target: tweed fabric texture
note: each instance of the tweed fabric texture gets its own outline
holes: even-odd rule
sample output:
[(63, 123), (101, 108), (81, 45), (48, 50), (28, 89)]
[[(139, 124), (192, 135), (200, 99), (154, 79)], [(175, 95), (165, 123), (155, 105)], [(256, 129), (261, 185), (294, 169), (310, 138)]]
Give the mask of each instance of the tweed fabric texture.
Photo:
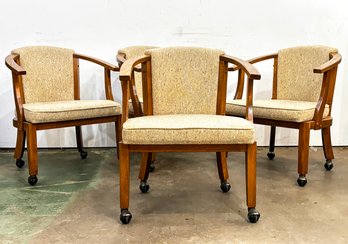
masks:
[[(316, 102), (301, 101), (285, 100), (280, 100), (255, 100), (253, 103), (253, 112), (254, 118), (259, 118), (276, 120), (296, 122), (300, 122), (312, 120), (315, 112)], [(246, 101), (238, 99), (239, 100), (228, 100), (226, 106), (226, 114), (230, 115), (241, 116), (245, 116), (245, 107)], [(327, 105), (325, 106), (323, 118), (327, 117), (329, 113), (329, 106)]]
[(286, 100), (290, 100), (309, 101), (314, 102), (318, 101), (322, 84), (323, 74), (316, 74), (312, 72), (314, 68), (328, 61), (330, 52), (337, 52), (337, 49), (331, 47), (321, 46), (302, 46), (298, 47), (279, 50), (278, 56), (277, 90), (277, 99)]
[(54, 101), (74, 100), (74, 85), (73, 62), (73, 55), (74, 51), (69, 49), (55, 47), (41, 46), (30, 46), (17, 49), (12, 51), (13, 54), (20, 54), (20, 64), (26, 71), (26, 75), (22, 75), (25, 104), (26, 103), (47, 102)]
[(121, 111), (121, 107), (119, 103), (109, 100), (73, 100), (69, 101), (44, 102), (24, 104), (24, 116), (26, 121), (33, 123), (41, 123), (62, 121), (66, 121), (82, 119), (94, 118), (118, 115)]
[(182, 114), (176, 115), (162, 115), (146, 116), (128, 119), (123, 125), (122, 139), (125, 144), (252, 144), (255, 140), (255, 135), (253, 123), (241, 118), (216, 115), (202, 115), (194, 114), (192, 115)]
[(153, 49), (145, 51), (145, 54), (151, 55), (152, 77), (153, 115), (167, 114), (216, 114), (216, 108), (218, 81), (219, 65), (219, 56), (225, 53), (220, 50), (204, 48), (190, 47), (170, 47), (164, 48)]
[[(133, 58), (139, 56), (144, 55), (145, 51), (149, 49), (153, 49), (158, 47), (155, 46), (131, 46), (120, 49), (118, 52), (118, 54), (124, 54), (127, 60), (128, 59)], [(142, 82), (142, 76), (141, 72), (134, 72), (134, 75), (136, 90), (139, 100), (141, 99), (142, 100), (143, 99)]]

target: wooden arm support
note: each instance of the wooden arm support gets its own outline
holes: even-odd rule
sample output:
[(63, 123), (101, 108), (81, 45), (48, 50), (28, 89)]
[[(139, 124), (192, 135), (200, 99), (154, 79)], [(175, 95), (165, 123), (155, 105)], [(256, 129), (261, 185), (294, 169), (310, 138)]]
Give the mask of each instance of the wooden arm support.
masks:
[[(130, 94), (130, 90), (131, 84), (134, 79), (134, 70), (138, 64), (140, 64), (150, 60), (150, 56), (146, 55), (143, 55), (143, 56), (132, 58), (125, 61), (122, 65), (120, 71), (120, 75), (119, 77), (121, 82), (122, 92), (122, 125), (128, 118), (128, 103)], [(134, 99), (133, 102), (135, 102)]]
[(261, 76), (257, 70), (257, 69), (252, 66), (249, 62), (239, 59), (238, 58), (226, 55), (221, 55), (221, 60), (231, 63), (240, 68), (237, 69), (241, 69), (247, 74), (248, 78), (257, 80), (261, 79)]
[[(121, 67), (123, 63), (127, 60), (126, 57), (127, 56), (123, 53), (118, 53), (116, 57), (116, 59), (119, 65), (119, 67)], [(139, 72), (143, 71), (141, 69), (141, 65), (137, 65), (134, 69), (135, 71)]]
[(321, 129), (322, 127), (324, 110), (326, 105), (329, 105), (329, 115), (330, 117), (333, 98), (335, 84), (337, 72), (338, 65), (341, 61), (341, 55), (338, 53), (331, 53), (330, 56), (331, 59), (327, 62), (313, 69), (313, 73), (323, 73), (323, 80), (319, 98), (316, 107), (314, 117), (315, 125), (315, 129)]
[[(263, 61), (274, 58), (275, 58), (279, 55), (276, 53), (275, 54), (271, 54), (258, 57), (250, 59), (245, 62), (247, 62), (251, 64), (257, 63)], [(240, 69), (241, 68), (235, 65), (233, 66), (228, 68), (229, 71), (235, 71)]]
[(92, 62), (102, 66), (107, 69), (111, 70), (112, 71), (118, 71), (120, 70), (119, 67), (118, 67), (114, 65), (99, 59), (93, 57), (80, 54), (74, 53), (73, 56), (75, 58), (77, 58)]
[(25, 75), (26, 73), (26, 72), (23, 67), (22, 67), (15, 62), (16, 58), (17, 60), (19, 56), (18, 54), (9, 54), (5, 59), (5, 63), (8, 68), (13, 72), (18, 75)]
[(331, 69), (336, 66), (340, 63), (342, 58), (340, 54), (338, 53), (331, 53), (330, 55), (331, 59), (327, 62), (315, 68), (314, 68), (313, 72), (316, 73), (323, 73)]
[(253, 112), (252, 108), (253, 102), (253, 81), (254, 79), (261, 80), (261, 76), (255, 67), (248, 62), (245, 61), (237, 58), (224, 55), (222, 55), (221, 58), (224, 61), (232, 63), (237, 66), (240, 70), (241, 75), (247, 74), (248, 78), (247, 88), (246, 101), (246, 112), (245, 116), (247, 120), (252, 121), (253, 121)]

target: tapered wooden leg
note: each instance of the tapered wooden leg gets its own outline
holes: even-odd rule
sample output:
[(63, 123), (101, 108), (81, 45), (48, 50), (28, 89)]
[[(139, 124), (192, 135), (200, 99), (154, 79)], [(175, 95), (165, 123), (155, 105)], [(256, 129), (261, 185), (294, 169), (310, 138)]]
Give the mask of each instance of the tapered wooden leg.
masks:
[(142, 181), (146, 181), (148, 179), (149, 173), (149, 168), (152, 158), (152, 153), (150, 152), (144, 152), (146, 153), (142, 153), (141, 163), (140, 165), (139, 176), (138, 178)]
[(23, 130), (17, 129), (17, 133), (16, 146), (14, 154), (14, 158), (16, 159), (16, 164), (18, 168), (22, 168), (24, 165), (24, 161), (22, 158), (24, 153), (25, 145), (26, 134), (25, 130)]
[(247, 204), (248, 208), (255, 208), (256, 206), (256, 143), (247, 145), (246, 158), (246, 192)]
[(85, 150), (84, 152), (83, 145), (83, 141), (82, 137), (81, 126), (75, 126), (76, 138), (78, 152), (80, 153), (81, 158), (85, 159), (87, 156), (88, 154)]
[(245, 164), (246, 170), (245, 168), (246, 176), (246, 199), (248, 210), (248, 214), (247, 216), (250, 222), (255, 223), (259, 220), (260, 216), (260, 214), (256, 209), (256, 155), (257, 149), (256, 145), (256, 141), (255, 143), (247, 145), (247, 149), (245, 154), (245, 158), (246, 162)]
[(116, 138), (117, 159), (119, 159), (119, 143), (122, 139), (122, 128), (121, 115), (119, 115), (118, 117), (117, 115), (117, 120), (115, 124)]
[(152, 154), (154, 153), (148, 152), (144, 152), (146, 153), (142, 153), (142, 157), (140, 166), (139, 175), (140, 182), (139, 189), (144, 193), (148, 192), (148, 191), (150, 187), (147, 181), (149, 174), (152, 161)]
[(334, 154), (332, 148), (331, 139), (331, 135), (330, 131), (331, 127), (326, 127), (321, 130), (322, 136), (323, 149), (325, 157), (327, 160), (331, 160), (334, 159)]
[(310, 131), (310, 123), (306, 122), (305, 122), (300, 125), (299, 134), (298, 158), (298, 171), (299, 177), (297, 181), (300, 186), (302, 186), (306, 185), (307, 181), (306, 177), (305, 177), (308, 172), (308, 167), (309, 151)]
[(153, 153), (152, 154), (151, 162), (149, 167), (149, 171), (152, 172), (155, 170), (155, 164), (156, 156), (155, 155), (157, 154)]
[(327, 170), (331, 170), (333, 167), (333, 165), (332, 160), (334, 159), (334, 155), (331, 142), (331, 135), (330, 131), (331, 127), (325, 127), (327, 128), (322, 128), (321, 133), (322, 131), (322, 139), (324, 155), (326, 159), (326, 162), (324, 166)]
[(270, 136), (269, 151), (267, 155), (270, 160), (274, 159), (275, 155), (274, 150), (275, 146), (275, 142), (276, 128), (275, 126), (271, 126)]
[(220, 187), (223, 192), (227, 192), (229, 191), (231, 187), (228, 181), (227, 181), (229, 177), (228, 173), (227, 158), (227, 153), (225, 152), (216, 152), (216, 155), (218, 172), (221, 183)]
[(33, 124), (28, 124), (27, 130), (28, 136), (27, 142), (28, 152), (28, 159), (29, 175), (28, 181), (31, 185), (35, 185), (37, 183), (38, 165), (38, 158), (37, 143), (36, 126)]
[(128, 145), (124, 145), (123, 143), (119, 143), (120, 149), (120, 160), (119, 164), (120, 178), (120, 205), (121, 209), (128, 209), (129, 205), (129, 196), (130, 176), (130, 165), (129, 160), (130, 160), (129, 156), (129, 152)]
[(127, 224), (129, 223), (132, 217), (131, 213), (128, 211), (129, 205), (130, 182), (130, 165), (129, 150), (128, 145), (124, 145), (121, 141), (119, 144), (120, 155), (119, 166), (120, 189), (120, 206), (121, 210), (120, 219), (122, 223)]
[(23, 157), (25, 146), (26, 132), (23, 130), (17, 129), (17, 135), (16, 146), (14, 154), (14, 158), (17, 159), (21, 159)]

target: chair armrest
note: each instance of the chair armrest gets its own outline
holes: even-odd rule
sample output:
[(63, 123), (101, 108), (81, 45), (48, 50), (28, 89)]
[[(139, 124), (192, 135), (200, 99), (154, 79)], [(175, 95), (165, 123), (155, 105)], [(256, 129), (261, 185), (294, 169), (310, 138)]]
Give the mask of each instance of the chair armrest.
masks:
[(126, 60), (127, 61), (123, 63), (120, 70), (120, 75), (119, 77), (121, 81), (129, 81), (131, 78), (132, 73), (135, 69), (137, 65), (144, 62), (149, 60), (150, 58), (150, 56), (146, 55), (142, 55), (144, 56), (141, 56), (133, 58)]
[[(245, 62), (247, 62), (251, 64), (257, 63), (263, 61), (274, 58), (275, 58), (279, 55), (276, 53), (275, 54), (271, 54), (258, 57), (250, 59)], [(235, 65), (233, 66), (228, 68), (229, 71), (235, 71), (240, 69), (241, 68)]]
[(261, 78), (261, 76), (255, 67), (248, 62), (231, 56), (225, 55), (221, 55), (221, 59), (224, 61), (229, 62), (239, 67), (239, 69), (241, 69), (247, 74), (248, 78), (253, 79), (260, 80)]
[(18, 75), (25, 75), (26, 73), (26, 72), (23, 67), (22, 67), (15, 62), (15, 59), (18, 58), (18, 55), (13, 54), (9, 54), (5, 59), (5, 63), (8, 68), (13, 72)]
[(329, 55), (333, 57), (327, 62), (323, 64), (318, 66), (319, 67), (314, 68), (313, 72), (316, 73), (323, 73), (331, 69), (336, 66), (340, 63), (342, 58), (340, 54), (338, 53), (333, 53)]
[[(121, 67), (126, 60), (127, 60), (125, 54), (121, 53), (118, 53), (116, 57), (116, 59), (118, 63), (119, 67)], [(134, 68), (135, 71), (140, 72), (141, 72), (141, 67), (142, 66), (138, 65)]]
[(76, 58), (77, 58), (92, 62), (102, 66), (107, 69), (111, 70), (112, 71), (118, 71), (120, 70), (119, 67), (118, 67), (114, 65), (99, 59), (93, 57), (80, 54), (75, 53), (74, 55), (73, 53), (73, 57)]

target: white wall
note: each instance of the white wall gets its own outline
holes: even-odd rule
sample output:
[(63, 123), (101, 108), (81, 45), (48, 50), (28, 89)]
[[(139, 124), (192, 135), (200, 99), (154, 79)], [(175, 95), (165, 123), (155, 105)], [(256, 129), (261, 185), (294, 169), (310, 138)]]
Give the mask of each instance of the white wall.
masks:
[[(231, 55), (246, 59), (275, 52), (279, 49), (299, 45), (321, 44), (337, 47), (344, 58), (339, 68), (333, 110), (334, 123), (332, 131), (333, 145), (348, 145), (348, 122), (347, 109), (343, 107), (348, 103), (348, 65), (345, 59), (348, 55), (348, 2), (343, 0), (294, 0), (290, 1), (270, 0), (247, 0), (243, 1), (221, 0), (177, 0), (173, 1), (157, 0), (61, 0), (57, 1), (37, 0), (18, 0), (8, 1), (0, 0), (0, 56), (3, 60), (12, 49), (28, 45), (50, 45), (71, 48), (77, 52), (94, 56), (115, 63), (116, 50), (126, 46), (139, 44), (163, 46), (176, 45), (202, 46), (222, 49)], [(10, 73), (3, 63), (0, 67), (0, 147), (14, 147), (16, 135), (12, 123), (14, 112), (12, 85)], [(103, 96), (103, 69), (81, 61), (81, 72), (82, 98), (96, 98)], [(83, 130), (85, 146), (115, 146), (113, 125), (109, 125), (85, 126)], [(38, 133), (39, 147), (71, 147), (75, 145), (74, 129), (69, 128)], [(271, 79), (272, 63), (267, 62), (257, 66), (263, 77), (262, 81), (256, 81), (255, 97), (271, 97)], [(278, 129), (276, 145), (295, 145), (297, 141), (297, 132), (289, 129)], [(268, 145), (269, 128), (257, 126), (258, 145)], [(117, 75), (113, 75), (113, 83), (116, 101), (121, 100)], [(320, 132), (311, 132), (311, 145), (321, 145)], [(230, 85), (231, 91), (234, 85)]]

